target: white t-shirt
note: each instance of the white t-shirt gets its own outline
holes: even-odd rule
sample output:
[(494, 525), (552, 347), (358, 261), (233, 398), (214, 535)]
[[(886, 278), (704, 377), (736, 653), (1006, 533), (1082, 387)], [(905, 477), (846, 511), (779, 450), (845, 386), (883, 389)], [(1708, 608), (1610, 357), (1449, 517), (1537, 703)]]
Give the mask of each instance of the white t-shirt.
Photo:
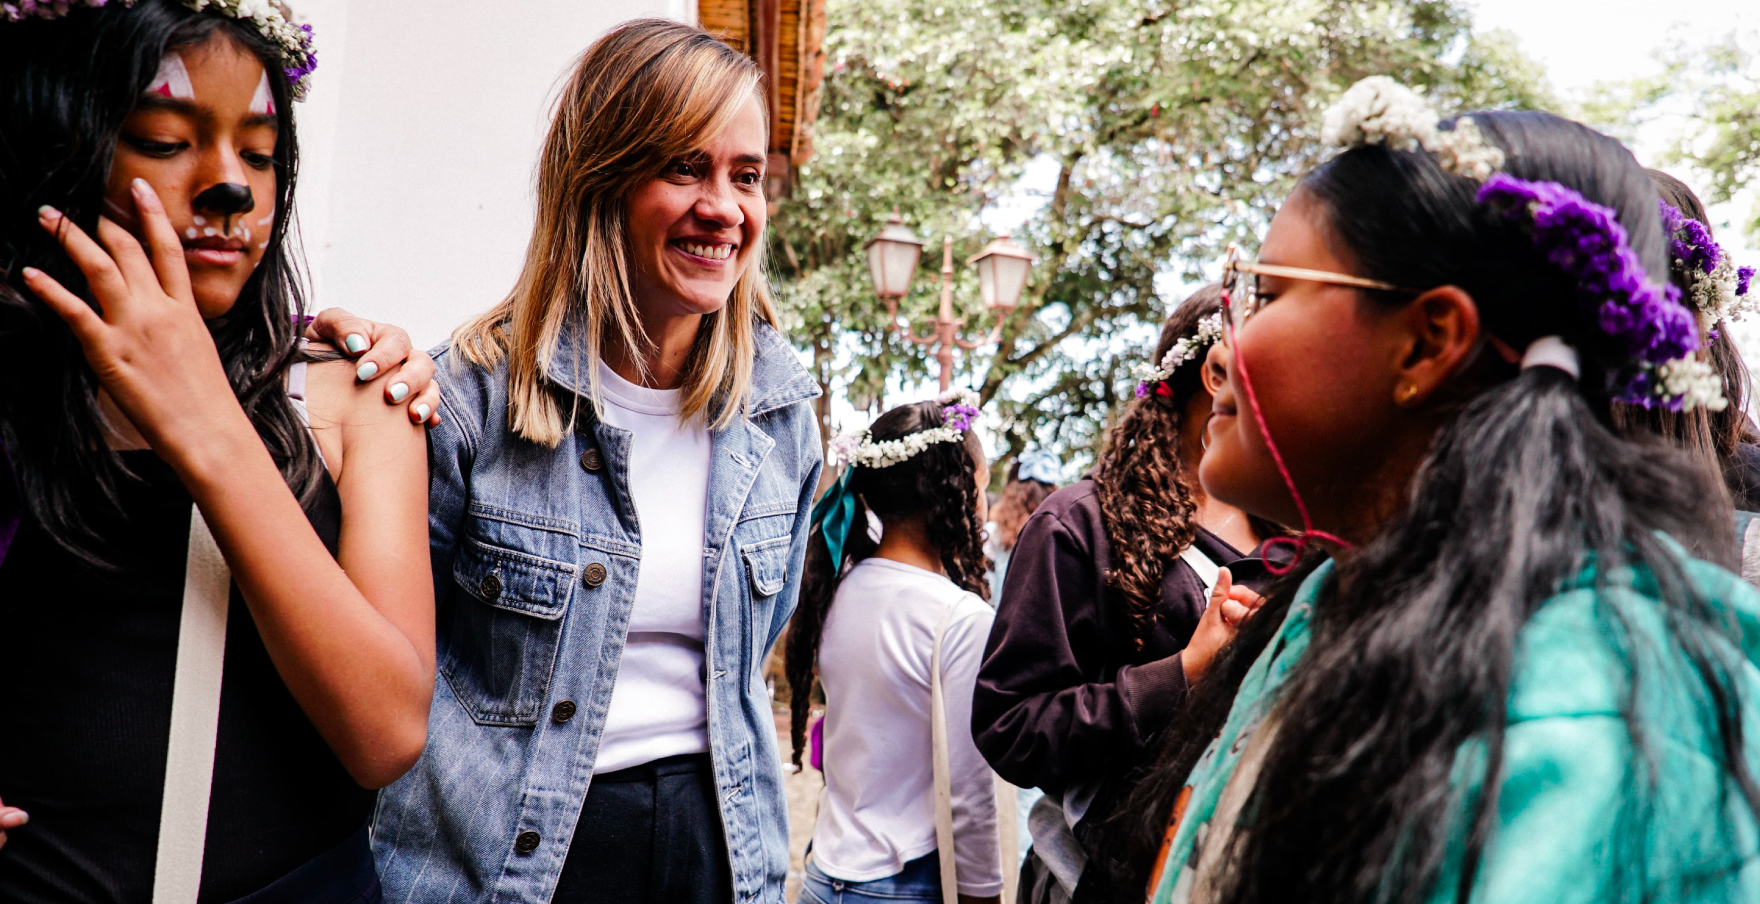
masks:
[(1003, 886), (999, 855), (993, 774), (974, 745), (970, 725), (974, 684), (994, 613), (978, 596), (965, 591), (940, 574), (876, 556), (855, 564), (839, 585), (823, 629), (818, 658), (819, 675), (827, 700), (823, 731), (825, 779), (813, 841), (814, 864), (828, 876), (850, 882), (870, 881), (898, 874), (908, 862), (936, 850), (930, 676), (935, 631), (946, 608), (955, 607), (943, 639), (942, 665), (949, 747), (955, 851), (959, 893), (978, 896), (999, 894)]
[(651, 389), (632, 384), (601, 364), (600, 372), (604, 423), (632, 433), (628, 480), (642, 540), (642, 554), (628, 633), (594, 767), (595, 774), (620, 770), (668, 756), (708, 751), (704, 666), (705, 621), (703, 566), (706, 507), (711, 459), (711, 438), (701, 418), (680, 422), (680, 390)]

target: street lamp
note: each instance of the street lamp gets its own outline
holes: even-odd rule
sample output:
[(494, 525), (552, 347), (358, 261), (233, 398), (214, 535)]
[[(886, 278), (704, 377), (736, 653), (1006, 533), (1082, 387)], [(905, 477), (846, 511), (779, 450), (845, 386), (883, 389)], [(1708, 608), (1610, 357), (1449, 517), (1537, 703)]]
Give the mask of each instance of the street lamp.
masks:
[(945, 238), (939, 311), (934, 323), (935, 331), (928, 336), (917, 336), (909, 324), (897, 321), (897, 303), (907, 292), (924, 244), (910, 233), (895, 210), (882, 232), (866, 246), (876, 293), (886, 302), (889, 324), (911, 342), (921, 345), (936, 345), (940, 390), (944, 392), (951, 386), (954, 347), (969, 351), (999, 341), (1003, 320), (1017, 307), (1034, 258), (1003, 234), (966, 262), (978, 269), (981, 296), (987, 308), (995, 313), (996, 323), (987, 339), (975, 342), (960, 339), (957, 332), (967, 321), (953, 316), (952, 290), (953, 264), (951, 236)]

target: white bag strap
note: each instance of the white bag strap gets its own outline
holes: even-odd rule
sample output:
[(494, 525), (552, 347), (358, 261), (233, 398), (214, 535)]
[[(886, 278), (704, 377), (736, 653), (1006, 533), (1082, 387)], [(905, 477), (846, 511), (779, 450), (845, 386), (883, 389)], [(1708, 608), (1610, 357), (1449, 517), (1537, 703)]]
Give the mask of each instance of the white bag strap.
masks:
[(192, 505), (184, 591), (178, 639), (165, 779), (154, 880), (153, 904), (194, 904), (199, 893), (216, 745), (231, 580), (230, 571), (200, 511)]
[[(951, 798), (951, 772), (941, 663), (944, 633), (956, 607), (950, 605), (944, 610), (934, 637), (931, 666), (931, 728), (936, 835), (944, 904), (957, 904), (958, 895)], [(1015, 787), (998, 776), (994, 776), (999, 848), (1004, 887), (1001, 898), (1002, 904), (1015, 904), (1020, 863)]]
[(1180, 552), (1180, 558), (1184, 561), (1195, 571), (1204, 587), (1205, 595), (1205, 605), (1208, 606), (1209, 594), (1214, 588), (1220, 573), (1220, 566), (1199, 549), (1194, 542)]

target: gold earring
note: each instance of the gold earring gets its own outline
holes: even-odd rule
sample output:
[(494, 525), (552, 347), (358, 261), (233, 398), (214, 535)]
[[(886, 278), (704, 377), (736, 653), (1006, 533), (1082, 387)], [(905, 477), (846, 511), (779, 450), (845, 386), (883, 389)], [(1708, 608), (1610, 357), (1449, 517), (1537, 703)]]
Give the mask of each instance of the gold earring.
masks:
[(1409, 404), (1414, 401), (1419, 391), (1419, 387), (1417, 384), (1408, 382), (1401, 385), (1397, 391), (1396, 396), (1397, 403), (1404, 405)]

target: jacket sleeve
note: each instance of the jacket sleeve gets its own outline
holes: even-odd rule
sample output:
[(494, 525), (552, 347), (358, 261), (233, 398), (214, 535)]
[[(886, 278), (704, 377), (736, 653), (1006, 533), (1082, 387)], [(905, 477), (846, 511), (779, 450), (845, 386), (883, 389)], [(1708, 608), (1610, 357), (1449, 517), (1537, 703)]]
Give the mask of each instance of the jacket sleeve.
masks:
[(1109, 764), (1134, 761), (1151, 737), (1167, 723), (1185, 698), (1185, 679), (1178, 655), (1105, 675), (1107, 662), (1117, 657), (1107, 647), (1100, 577), (1089, 530), (1067, 524), (1060, 513), (1041, 511), (1028, 520), (1017, 540), (974, 693), (972, 724), (975, 742), (995, 771), (1017, 786), (1042, 788), (1053, 794), (1103, 778)]
[[(1003, 889), (999, 847), (996, 785), (992, 772), (966, 733), (950, 730), (948, 742), (954, 842), (959, 894), (983, 897), (999, 894)], [(943, 676), (949, 727), (969, 724), (972, 690), (980, 664), (991, 618), (988, 608), (972, 596), (965, 604), (975, 611), (950, 623), (943, 640)]]
[(807, 475), (802, 484), (790, 541), (788, 566), (784, 585), (778, 597), (777, 610), (772, 616), (765, 644), (756, 659), (761, 666), (795, 610), (802, 585), (806, 548), (812, 525), (810, 515), (824, 463), (818, 449), (817, 420), (815, 416), (811, 421), (813, 425), (808, 444), (810, 448), (805, 454), (811, 456)]
[(441, 423), (428, 432), (430, 487), (429, 511), (430, 525), (430, 556), (436, 597), (445, 598), (453, 584), (452, 576), (453, 562), (461, 537), (470, 499), (469, 481), (478, 447), (480, 412), (465, 399), (477, 375), (463, 367), (459, 357), (445, 349), (436, 349), (436, 378), (440, 385)]

